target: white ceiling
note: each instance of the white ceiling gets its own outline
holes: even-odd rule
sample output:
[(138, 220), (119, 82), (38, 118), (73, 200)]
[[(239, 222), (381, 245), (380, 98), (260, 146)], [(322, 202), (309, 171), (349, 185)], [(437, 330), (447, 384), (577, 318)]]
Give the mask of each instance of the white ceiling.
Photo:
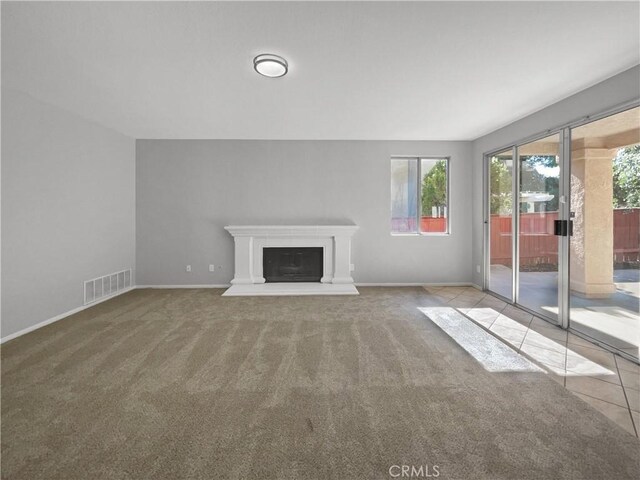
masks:
[[(534, 3), (512, 2), (411, 2), (407, 3), (321, 2), (140, 2), (2, 3), (2, 85), (66, 109), (135, 138), (300, 139), (378, 139), (471, 140), (640, 63), (640, 2), (550, 2)], [(282, 55), (290, 62), (289, 74), (280, 80), (260, 77), (252, 70), (252, 57), (264, 52)]]

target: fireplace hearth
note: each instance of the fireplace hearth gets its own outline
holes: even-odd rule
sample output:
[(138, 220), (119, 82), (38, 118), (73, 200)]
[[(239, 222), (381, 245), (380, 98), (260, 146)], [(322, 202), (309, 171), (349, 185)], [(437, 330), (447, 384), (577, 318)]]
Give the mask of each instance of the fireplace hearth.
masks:
[(323, 275), (323, 249), (320, 247), (282, 247), (278, 248), (263, 248), (263, 274), (266, 283), (275, 282), (320, 282)]

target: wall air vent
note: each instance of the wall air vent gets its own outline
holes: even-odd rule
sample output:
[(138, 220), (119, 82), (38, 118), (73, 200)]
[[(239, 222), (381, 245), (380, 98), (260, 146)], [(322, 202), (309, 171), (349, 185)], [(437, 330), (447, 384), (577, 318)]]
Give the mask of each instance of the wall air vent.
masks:
[(129, 269), (92, 279), (84, 282), (84, 305), (92, 303), (105, 298), (110, 297), (132, 286), (132, 271)]

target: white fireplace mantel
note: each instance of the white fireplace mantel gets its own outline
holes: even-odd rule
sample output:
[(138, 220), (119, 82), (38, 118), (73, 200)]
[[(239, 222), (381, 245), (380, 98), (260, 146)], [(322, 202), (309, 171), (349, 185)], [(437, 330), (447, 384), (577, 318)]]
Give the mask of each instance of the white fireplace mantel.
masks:
[[(266, 226), (250, 225), (232, 225), (224, 227), (234, 238), (235, 246), (235, 270), (231, 288), (226, 291), (224, 295), (292, 295), (315, 294), (357, 294), (351, 275), (351, 238), (359, 227), (355, 225), (270, 225)], [(319, 283), (308, 283), (295, 285), (290, 283), (274, 283), (266, 284), (263, 275), (263, 251), (264, 247), (323, 247), (323, 275)]]

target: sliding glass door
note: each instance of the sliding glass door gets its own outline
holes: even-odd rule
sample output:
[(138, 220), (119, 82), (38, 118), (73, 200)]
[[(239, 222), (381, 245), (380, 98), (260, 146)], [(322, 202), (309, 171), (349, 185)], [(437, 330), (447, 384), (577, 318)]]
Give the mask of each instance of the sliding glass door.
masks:
[(485, 160), (486, 187), (485, 222), (485, 288), (551, 322), (590, 338), (628, 357), (638, 359), (640, 344), (640, 106), (592, 121), (563, 128), (552, 134), (486, 155)]
[(488, 251), (488, 263), (487, 288), (492, 291), (504, 297), (511, 299), (513, 294), (513, 254), (514, 244), (512, 231), (514, 213), (513, 204), (514, 180), (513, 149), (509, 149), (488, 157), (489, 213), (488, 220), (490, 235), (490, 239)]
[(571, 134), (571, 211), (573, 230), (570, 240), (570, 298), (569, 327), (637, 359), (640, 342), (640, 139), (640, 108), (633, 108), (572, 129)]
[(561, 238), (555, 230), (557, 221), (565, 217), (560, 211), (561, 187), (561, 158), (562, 146), (561, 135), (558, 133), (488, 155), (485, 161), (487, 183), (486, 250), (486, 288), (491, 291), (554, 322), (558, 322), (559, 304), (559, 271), (562, 260), (560, 253)]
[(561, 238), (553, 229), (560, 217), (560, 175), (561, 171), (560, 158), (560, 134), (555, 134), (517, 147), (518, 169), (518, 202), (517, 245), (518, 259), (516, 300), (521, 305), (557, 323), (558, 317), (558, 299), (559, 249)]

